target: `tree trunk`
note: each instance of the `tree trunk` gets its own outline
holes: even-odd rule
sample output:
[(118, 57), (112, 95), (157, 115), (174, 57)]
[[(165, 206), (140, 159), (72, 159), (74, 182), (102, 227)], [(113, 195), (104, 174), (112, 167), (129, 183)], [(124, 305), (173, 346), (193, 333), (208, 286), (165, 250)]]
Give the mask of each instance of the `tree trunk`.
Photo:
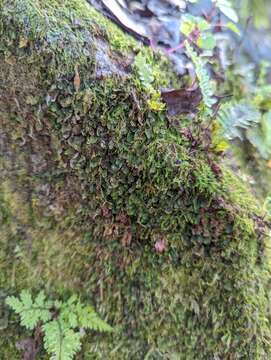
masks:
[[(112, 335), (89, 336), (83, 345), (82, 358), (123, 360), (162, 359), (206, 360), (215, 359), (269, 359), (271, 355), (268, 292), (269, 269), (264, 254), (265, 229), (260, 208), (245, 186), (227, 169), (218, 164), (219, 158), (212, 151), (200, 119), (191, 122), (181, 117), (169, 118), (163, 110), (155, 112), (149, 100), (151, 95), (142, 87), (142, 80), (132, 63), (136, 53), (140, 52), (155, 74), (154, 87), (170, 86), (169, 81), (178, 82), (165, 59), (143, 47), (91, 8), (85, 0), (0, 0), (0, 180), (0, 227), (0, 284), (2, 295), (16, 293), (25, 287), (34, 290), (44, 289), (49, 293), (64, 297), (71, 292), (77, 292), (84, 300), (93, 304), (100, 315), (116, 329)], [(22, 332), (11, 320), (0, 340), (0, 351), (3, 359), (21, 359), (14, 344)]]

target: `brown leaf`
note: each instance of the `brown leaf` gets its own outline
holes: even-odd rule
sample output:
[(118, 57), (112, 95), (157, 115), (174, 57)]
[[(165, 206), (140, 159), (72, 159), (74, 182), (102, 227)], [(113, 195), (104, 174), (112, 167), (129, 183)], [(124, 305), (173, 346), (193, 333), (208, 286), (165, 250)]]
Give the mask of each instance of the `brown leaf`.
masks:
[(111, 210), (105, 206), (104, 205), (101, 209), (101, 213), (104, 218), (110, 218), (111, 216)]
[(186, 89), (172, 90), (162, 91), (161, 94), (163, 100), (167, 106), (167, 111), (169, 116), (174, 116), (182, 114), (186, 114), (190, 113), (197, 112), (197, 108), (200, 103), (202, 99), (202, 95), (200, 89), (198, 88), (194, 90)]
[(156, 241), (154, 246), (156, 251), (156, 252), (161, 253), (163, 253), (166, 249), (166, 244), (164, 239), (161, 239)]
[(38, 348), (35, 339), (31, 338), (27, 338), (17, 342), (16, 345), (17, 349), (23, 351), (22, 360), (34, 360), (36, 359), (36, 355), (38, 351)]
[(103, 234), (105, 237), (110, 236), (113, 234), (114, 229), (114, 225), (110, 224), (106, 224), (108, 225), (105, 225), (104, 232)]
[(130, 245), (132, 239), (132, 235), (130, 229), (128, 230), (126, 230), (122, 238), (121, 242), (123, 246), (126, 246)]
[(19, 44), (19, 48), (23, 48), (27, 46), (28, 42), (28, 39), (23, 37), (20, 37)]
[(42, 330), (40, 326), (37, 326), (35, 330), (34, 337), (35, 338), (31, 337), (23, 339), (17, 342), (16, 343), (16, 348), (21, 351), (23, 351), (22, 358), (22, 360), (35, 360), (41, 346), (41, 343), (43, 335)]
[(80, 76), (78, 70), (78, 68), (79, 67), (75, 66), (75, 74), (73, 82), (74, 82), (74, 87), (77, 93), (79, 91), (81, 82)]
[(126, 225), (130, 224), (130, 219), (128, 215), (126, 213), (123, 212), (119, 213), (116, 217), (116, 221), (121, 223), (125, 225)]

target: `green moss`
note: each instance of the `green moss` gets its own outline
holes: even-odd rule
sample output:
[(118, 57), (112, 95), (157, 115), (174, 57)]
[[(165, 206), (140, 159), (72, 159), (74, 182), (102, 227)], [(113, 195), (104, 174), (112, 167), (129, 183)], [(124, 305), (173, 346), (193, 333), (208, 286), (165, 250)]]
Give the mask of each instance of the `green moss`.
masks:
[[(141, 87), (137, 72), (124, 64), (124, 58), (118, 51), (133, 53), (137, 43), (95, 12), (85, 1), (57, 1), (18, 0), (2, 2), (0, 10), (0, 93), (1, 143), (3, 147), (1, 158), (1, 182), (0, 283), (6, 294), (16, 293), (24, 287), (43, 288), (50, 294), (56, 293), (64, 298), (71, 292), (77, 292), (86, 301), (93, 303), (99, 314), (116, 328), (112, 335), (91, 335), (85, 343), (81, 354), (84, 359), (177, 359), (186, 360), (219, 358), (224, 359), (263, 359), (271, 357), (268, 286), (269, 264), (262, 254), (265, 240), (262, 234), (265, 228), (260, 207), (242, 182), (228, 170), (217, 166), (220, 159), (207, 148), (200, 122), (196, 121), (188, 125), (184, 118), (174, 122), (163, 112), (151, 112), (147, 103), (148, 96)], [(149, 50), (141, 49), (157, 75), (155, 84), (156, 88), (179, 82), (159, 54), (151, 55)], [(12, 345), (21, 334), (13, 327), (8, 327), (7, 340), (1, 337), (0, 348), (5, 348), (4, 359), (20, 359)], [(163, 241), (167, 250), (158, 254), (155, 249), (156, 241)]]

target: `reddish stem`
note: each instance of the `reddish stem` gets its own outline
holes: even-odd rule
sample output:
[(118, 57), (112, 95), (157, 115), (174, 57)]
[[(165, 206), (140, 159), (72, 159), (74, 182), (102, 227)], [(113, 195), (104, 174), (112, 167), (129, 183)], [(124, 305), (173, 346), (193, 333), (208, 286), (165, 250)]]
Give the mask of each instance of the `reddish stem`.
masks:
[(182, 43), (180, 43), (177, 47), (168, 49), (167, 51), (166, 49), (166, 54), (170, 54), (180, 49), (184, 48), (185, 45), (183, 41)]

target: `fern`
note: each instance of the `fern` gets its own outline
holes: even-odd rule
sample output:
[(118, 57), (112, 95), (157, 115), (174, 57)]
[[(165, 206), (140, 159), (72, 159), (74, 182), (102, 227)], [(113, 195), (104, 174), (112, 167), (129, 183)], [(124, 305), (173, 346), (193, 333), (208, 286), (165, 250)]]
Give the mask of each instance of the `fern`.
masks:
[(246, 130), (253, 127), (259, 123), (261, 119), (261, 114), (257, 108), (250, 103), (242, 101), (240, 102), (229, 102), (222, 105), (218, 114), (218, 121), (223, 129), (224, 135), (226, 139), (231, 140), (237, 138), (243, 140)]
[(6, 302), (15, 312), (15, 313), (19, 315), (21, 320), (21, 325), (26, 327), (27, 329), (32, 330), (36, 327), (39, 321), (46, 322), (50, 320), (52, 316), (50, 309), (52, 306), (52, 302), (46, 301), (44, 292), (40, 292), (34, 301), (32, 300), (32, 296), (27, 290), (23, 290), (20, 295), (20, 299), (13, 296), (7, 298)]
[(151, 64), (151, 62), (149, 58), (142, 53), (144, 52), (139, 52), (135, 58), (134, 65), (136, 71), (139, 77), (141, 86), (146, 90), (150, 97), (147, 102), (151, 110), (158, 112), (164, 110), (165, 104), (161, 100), (161, 95), (160, 91), (155, 89), (155, 83), (159, 74), (159, 72), (156, 66)]
[(271, 214), (271, 195), (269, 194), (266, 198), (264, 202), (264, 207), (265, 211), (269, 213), (270, 216)]
[[(40, 292), (34, 301), (29, 291), (23, 290), (18, 298), (11, 296), (6, 299), (6, 303), (20, 316), (21, 324), (32, 331), (39, 323), (43, 324), (42, 328), (44, 332), (44, 346), (52, 360), (72, 360), (81, 347), (81, 339), (84, 334), (84, 329), (88, 329), (103, 332), (107, 332), (112, 331), (112, 327), (100, 318), (92, 307), (83, 305), (76, 296), (71, 296), (66, 302), (56, 301), (47, 301), (44, 292)], [(59, 315), (52, 317), (53, 312)]]
[(153, 71), (151, 66), (148, 62), (145, 56), (144, 56), (142, 52), (139, 52), (135, 58), (134, 65), (139, 76), (141, 82), (144, 87), (147, 88), (151, 87), (152, 83), (154, 82), (154, 78)]
[(86, 306), (81, 303), (76, 296), (72, 296), (67, 302), (59, 306), (60, 310), (60, 316), (62, 321), (69, 323), (70, 327), (74, 328), (78, 327), (103, 332), (107, 332), (112, 331), (112, 327), (100, 318), (95, 311), (90, 305)]
[(70, 328), (69, 324), (59, 320), (55, 320), (43, 325), (44, 337), (44, 346), (48, 353), (51, 355), (50, 360), (72, 360), (75, 354), (80, 350), (81, 346), (81, 337), (80, 332), (76, 332)]
[(101, 332), (107, 332), (112, 331), (112, 327), (106, 323), (106, 322), (99, 318), (97, 314), (91, 306), (86, 306), (88, 307), (81, 308), (79, 312), (78, 310), (79, 318), (79, 322), (81, 327)]
[(271, 109), (270, 111), (263, 115), (260, 123), (259, 126), (251, 128), (247, 130), (246, 137), (250, 142), (258, 151), (261, 157), (266, 160), (270, 159), (271, 153)]
[(211, 108), (214, 104), (216, 101), (214, 97), (214, 90), (208, 73), (205, 67), (206, 64), (203, 59), (199, 56), (197, 54), (193, 49), (191, 45), (186, 40), (185, 44), (187, 53), (194, 65), (196, 74), (197, 77), (199, 82), (199, 86), (201, 90), (203, 98), (203, 101), (206, 106), (206, 107)]

